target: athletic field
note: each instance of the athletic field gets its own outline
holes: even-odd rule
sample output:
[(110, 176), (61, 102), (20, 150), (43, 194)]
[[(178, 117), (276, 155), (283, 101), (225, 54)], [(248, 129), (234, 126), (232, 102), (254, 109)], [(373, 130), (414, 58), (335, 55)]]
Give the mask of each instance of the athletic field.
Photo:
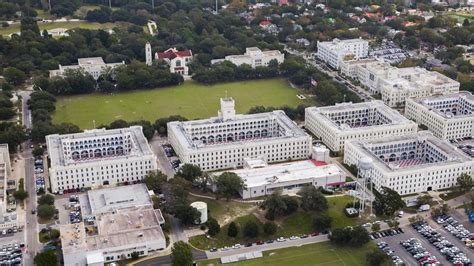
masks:
[(97, 125), (108, 123), (118, 119), (130, 121), (137, 120), (148, 120), (152, 122), (159, 118), (174, 115), (181, 115), (189, 119), (216, 117), (219, 106), (219, 99), (226, 96), (233, 97), (236, 101), (236, 108), (238, 113), (246, 113), (250, 108), (258, 105), (279, 107), (284, 105), (295, 107), (300, 104), (312, 104), (311, 100), (301, 100), (297, 98), (298, 91), (290, 87), (284, 79), (267, 79), (269, 80), (248, 81), (218, 84), (210, 86), (196, 83), (192, 81), (187, 81), (183, 85), (149, 90), (143, 90), (111, 94), (101, 94), (97, 93), (75, 96), (58, 97), (55, 113), (52, 120), (56, 123), (65, 122), (74, 123), (83, 129), (92, 128), (94, 119)]
[[(255, 266), (269, 265), (274, 266), (287, 266), (291, 265), (306, 266), (360, 266), (365, 265), (365, 253), (372, 248), (371, 246), (372, 242), (365, 247), (353, 249), (354, 248), (344, 248), (334, 246), (328, 242), (324, 242), (322, 243), (311, 244), (298, 247), (294, 247), (263, 252), (263, 258), (255, 259), (236, 263), (226, 264), (224, 265)], [(199, 266), (213, 266), (222, 265), (219, 260), (206, 260), (206, 261), (197, 262)]]

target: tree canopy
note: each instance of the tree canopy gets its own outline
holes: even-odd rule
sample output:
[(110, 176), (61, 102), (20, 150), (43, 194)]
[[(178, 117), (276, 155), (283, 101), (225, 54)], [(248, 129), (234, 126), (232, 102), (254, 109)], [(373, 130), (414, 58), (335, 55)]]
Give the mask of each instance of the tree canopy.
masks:
[(375, 200), (373, 203), (373, 207), (377, 215), (391, 216), (397, 211), (404, 207), (405, 207), (405, 203), (402, 199), (400, 195), (394, 190), (387, 187), (381, 187), (381, 192), (375, 191), (374, 190)]

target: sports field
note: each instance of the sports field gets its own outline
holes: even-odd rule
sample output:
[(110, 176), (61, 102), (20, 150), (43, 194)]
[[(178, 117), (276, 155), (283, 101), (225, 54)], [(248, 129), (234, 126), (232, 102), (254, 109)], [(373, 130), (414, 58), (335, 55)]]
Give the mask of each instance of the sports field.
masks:
[[(301, 266), (345, 266), (343, 265), (352, 266), (365, 265), (365, 253), (374, 247), (372, 242), (361, 248), (345, 248), (335, 246), (328, 242), (324, 242), (296, 247), (267, 251), (263, 252), (263, 258), (255, 259), (236, 263), (226, 264), (224, 265), (255, 266), (265, 265), (280, 266), (296, 265)], [(216, 260), (207, 260), (198, 262), (198, 266), (213, 266), (222, 265), (218, 259)]]
[(289, 86), (284, 79), (267, 79), (269, 80), (248, 81), (218, 84), (210, 86), (188, 81), (182, 85), (150, 90), (144, 90), (111, 94), (101, 94), (97, 93), (77, 96), (58, 97), (55, 113), (53, 119), (55, 123), (66, 122), (71, 122), (84, 129), (93, 127), (93, 119), (97, 125), (111, 122), (118, 119), (130, 121), (137, 120), (148, 120), (153, 122), (159, 118), (174, 115), (181, 115), (189, 119), (206, 118), (217, 115), (217, 111), (219, 107), (219, 99), (226, 96), (233, 97), (236, 102), (237, 113), (246, 113), (250, 108), (258, 105), (279, 107), (284, 105), (295, 107), (300, 104), (312, 104), (311, 100), (300, 100), (296, 96), (299, 92)]

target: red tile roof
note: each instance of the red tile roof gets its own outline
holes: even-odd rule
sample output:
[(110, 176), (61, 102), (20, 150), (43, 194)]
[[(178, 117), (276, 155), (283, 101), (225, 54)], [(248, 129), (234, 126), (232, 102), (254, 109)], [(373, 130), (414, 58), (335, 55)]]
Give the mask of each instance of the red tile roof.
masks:
[(192, 56), (192, 51), (190, 50), (179, 51), (174, 48), (171, 48), (161, 53), (156, 53), (156, 59), (167, 59), (171, 60), (177, 57), (188, 57)]

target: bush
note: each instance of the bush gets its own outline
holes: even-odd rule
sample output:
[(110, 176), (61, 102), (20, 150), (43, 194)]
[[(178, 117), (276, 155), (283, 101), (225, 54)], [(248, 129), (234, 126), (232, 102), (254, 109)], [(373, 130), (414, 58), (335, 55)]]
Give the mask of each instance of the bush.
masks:
[(209, 218), (206, 224), (209, 229), (208, 228), (208, 233), (210, 236), (214, 236), (218, 234), (220, 231), (220, 226), (217, 221), (217, 220), (213, 218)]
[(227, 231), (227, 235), (230, 237), (236, 237), (238, 235), (238, 231), (239, 231), (237, 226), (235, 222), (231, 222), (228, 227)]
[(273, 222), (269, 222), (265, 223), (263, 227), (264, 233), (268, 235), (272, 235), (276, 233), (277, 229), (277, 225)]
[(354, 227), (337, 228), (333, 230), (329, 237), (330, 241), (338, 245), (345, 246), (359, 247), (369, 242), (370, 238), (368, 232), (364, 228), (360, 226)]
[(245, 237), (254, 238), (258, 236), (259, 234), (259, 229), (258, 225), (254, 222), (252, 221), (248, 221), (244, 226), (243, 232)]
[(54, 216), (55, 212), (55, 211), (54, 207), (50, 205), (44, 204), (45, 205), (40, 205), (38, 208), (37, 213), (39, 217), (46, 220), (50, 219)]
[(45, 204), (50, 205), (54, 205), (54, 196), (53, 196), (49, 194), (41, 196), (38, 200), (38, 205), (43, 205)]
[(314, 229), (318, 231), (322, 231), (327, 229), (331, 227), (332, 219), (328, 214), (324, 213), (317, 213), (313, 218), (313, 225)]

